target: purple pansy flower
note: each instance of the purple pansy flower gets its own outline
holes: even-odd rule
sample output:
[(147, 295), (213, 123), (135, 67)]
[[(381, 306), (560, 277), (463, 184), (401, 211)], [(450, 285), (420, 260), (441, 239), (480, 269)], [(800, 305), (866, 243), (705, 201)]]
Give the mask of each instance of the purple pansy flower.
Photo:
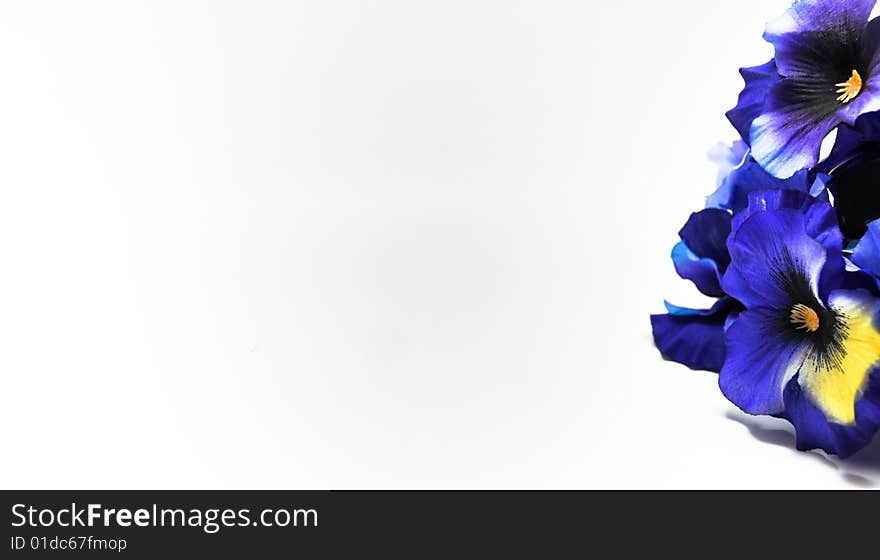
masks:
[(841, 123), (852, 125), (860, 115), (880, 109), (880, 27), (877, 20), (867, 21), (876, 0), (852, 0), (833, 2), (826, 0), (798, 0), (784, 15), (768, 24), (763, 37), (775, 47), (775, 57), (767, 64), (741, 70), (746, 84), (736, 107), (728, 113), (728, 118), (751, 148), (751, 156), (774, 177), (787, 179), (804, 168), (811, 168), (817, 164), (823, 139)]

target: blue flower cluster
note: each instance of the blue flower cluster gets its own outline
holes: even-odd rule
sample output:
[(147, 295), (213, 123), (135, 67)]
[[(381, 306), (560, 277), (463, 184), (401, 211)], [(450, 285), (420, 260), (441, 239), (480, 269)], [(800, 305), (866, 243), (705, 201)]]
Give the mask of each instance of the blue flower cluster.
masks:
[[(680, 240), (671, 253), (676, 272), (717, 302), (708, 310), (694, 310), (666, 304), (668, 313), (651, 317), (655, 343), (665, 357), (693, 368), (718, 372), (721, 392), (745, 413), (785, 418), (794, 426), (799, 450), (817, 449), (846, 458), (868, 444), (880, 427), (880, 18), (869, 20), (876, 0), (797, 0), (787, 12), (767, 25), (764, 37), (774, 48), (774, 58), (764, 65), (740, 70), (746, 84), (734, 109), (726, 113), (741, 139), (715, 156), (722, 168), (716, 191), (707, 198), (707, 208), (693, 214), (679, 232)], [(821, 143), (836, 129), (837, 135), (830, 156), (820, 159)]]

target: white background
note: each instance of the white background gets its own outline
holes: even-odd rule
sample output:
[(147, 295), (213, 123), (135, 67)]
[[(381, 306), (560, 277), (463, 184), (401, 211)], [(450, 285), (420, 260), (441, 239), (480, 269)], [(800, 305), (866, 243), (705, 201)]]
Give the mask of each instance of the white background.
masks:
[(880, 443), (846, 463), (795, 451), (785, 422), (747, 419), (719, 395), (716, 376), (663, 362), (651, 342), (648, 314), (661, 311), (664, 296), (679, 304), (704, 304), (691, 285), (677, 279), (668, 256), (680, 225), (714, 188), (715, 171), (704, 155), (717, 142), (735, 138), (723, 115), (742, 89), (737, 68), (766, 62), (772, 51), (760, 38), (764, 22), (785, 10), (787, 0), (722, 2), (314, 1), (306, 2), (6, 2), (0, 10), (0, 419), (1, 487), (274, 488), (473, 488), (864, 487), (880, 483)]

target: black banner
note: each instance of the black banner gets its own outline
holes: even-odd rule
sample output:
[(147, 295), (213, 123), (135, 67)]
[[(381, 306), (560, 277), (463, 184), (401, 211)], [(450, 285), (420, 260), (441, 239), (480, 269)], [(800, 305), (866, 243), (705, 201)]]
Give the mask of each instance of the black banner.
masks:
[[(4, 511), (0, 558), (181, 557), (352, 557), (420, 557), (441, 551), (461, 557), (510, 551), (544, 557), (592, 555), (599, 547), (612, 546), (618, 556), (629, 552), (686, 551), (688, 544), (716, 537), (731, 547), (747, 535), (749, 542), (763, 537), (778, 538), (788, 527), (803, 531), (804, 515), (819, 515), (824, 511), (848, 511), (846, 530), (872, 534), (874, 515), (859, 518), (857, 504), (832, 503), (846, 499), (847, 493), (826, 495), (820, 508), (813, 493), (691, 492), (364, 491), (0, 491), (0, 506)], [(873, 511), (870, 493), (847, 494)], [(822, 516), (824, 529), (830, 529), (828, 516)]]

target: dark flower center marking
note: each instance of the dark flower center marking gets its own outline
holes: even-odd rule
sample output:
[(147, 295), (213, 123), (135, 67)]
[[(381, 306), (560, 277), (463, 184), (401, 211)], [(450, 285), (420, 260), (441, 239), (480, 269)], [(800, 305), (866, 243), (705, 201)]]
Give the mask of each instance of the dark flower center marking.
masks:
[(799, 303), (793, 306), (790, 313), (790, 322), (794, 325), (796, 330), (803, 330), (809, 332), (816, 332), (819, 328), (820, 324), (819, 317), (815, 310), (803, 304)]
[(853, 68), (851, 77), (845, 82), (835, 84), (839, 89), (835, 92), (841, 95), (836, 100), (844, 104), (848, 103), (858, 96), (862, 89), (863, 81), (858, 71)]
[(767, 336), (781, 336), (790, 351), (804, 351), (805, 365), (823, 371), (840, 370), (846, 355), (845, 341), (849, 333), (848, 317), (837, 308), (828, 308), (816, 297), (804, 265), (785, 247), (781, 247), (779, 253), (771, 258), (773, 269), (773, 278), (785, 295), (785, 303), (779, 306), (777, 318), (767, 325), (768, 329)]

